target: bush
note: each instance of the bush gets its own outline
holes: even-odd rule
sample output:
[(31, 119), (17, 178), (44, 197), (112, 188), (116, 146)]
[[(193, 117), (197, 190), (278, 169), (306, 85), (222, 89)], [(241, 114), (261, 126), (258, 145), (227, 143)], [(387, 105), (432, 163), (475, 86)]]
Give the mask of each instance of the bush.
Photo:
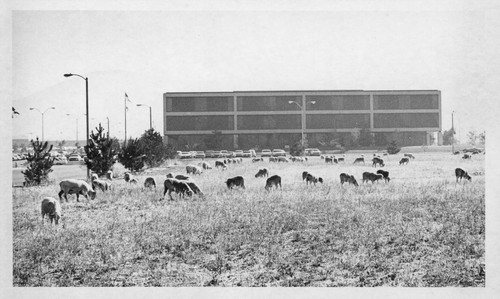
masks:
[(395, 140), (393, 140), (389, 145), (387, 148), (388, 155), (389, 154), (398, 154), (396, 153), (400, 152), (401, 148), (400, 148)]
[(141, 171), (144, 166), (144, 160), (145, 156), (139, 139), (134, 139), (130, 138), (128, 142), (124, 145), (121, 152), (118, 156), (119, 162), (124, 165), (124, 167), (128, 169), (133, 172)]
[(166, 158), (166, 154), (167, 150), (160, 133), (154, 131), (154, 129), (149, 129), (141, 136), (139, 140), (141, 151), (144, 156), (144, 162), (150, 167), (154, 167), (158, 166), (162, 164)]
[(55, 158), (50, 156), (50, 152), (53, 146), (52, 145), (48, 146), (48, 142), (46, 141), (42, 143), (37, 138), (36, 141), (31, 140), (32, 145), (34, 153), (32, 154), (28, 153), (27, 158), (28, 166), (26, 170), (21, 172), (25, 175), (25, 186), (39, 185), (43, 182), (47, 182), (49, 173), (52, 172), (52, 168)]
[(84, 147), (85, 152), (87, 157), (85, 160), (86, 167), (99, 175), (105, 175), (106, 172), (110, 170), (113, 165), (116, 161), (116, 159), (118, 152), (113, 147), (113, 140), (109, 138), (103, 134), (104, 129), (100, 124), (96, 129), (97, 133), (91, 132), (90, 136), (89, 145)]

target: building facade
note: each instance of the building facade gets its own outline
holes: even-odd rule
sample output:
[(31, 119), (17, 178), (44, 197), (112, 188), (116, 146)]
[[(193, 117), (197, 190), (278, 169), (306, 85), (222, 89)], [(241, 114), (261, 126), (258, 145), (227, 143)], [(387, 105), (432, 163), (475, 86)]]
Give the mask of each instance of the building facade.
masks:
[(284, 148), (305, 139), (310, 147), (328, 146), (334, 140), (343, 145), (348, 145), (359, 132), (369, 132), (375, 145), (384, 146), (390, 141), (395, 140), (401, 145), (429, 145), (435, 132), (441, 131), (441, 93), (437, 90), (352, 90), (340, 91), (254, 91), (174, 93), (163, 94), (164, 106), (164, 140), (181, 148), (211, 149), (205, 146), (217, 134), (222, 146), (227, 149), (272, 148)]

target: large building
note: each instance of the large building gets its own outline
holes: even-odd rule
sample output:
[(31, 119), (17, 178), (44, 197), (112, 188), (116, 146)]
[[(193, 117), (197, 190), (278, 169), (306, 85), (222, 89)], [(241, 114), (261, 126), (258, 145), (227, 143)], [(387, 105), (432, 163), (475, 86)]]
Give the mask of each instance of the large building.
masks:
[(362, 130), (371, 132), (375, 145), (385, 146), (388, 141), (396, 140), (399, 145), (427, 145), (431, 143), (434, 133), (441, 131), (441, 94), (439, 90), (340, 90), (336, 91), (257, 91), (164, 93), (164, 131), (165, 141), (173, 144), (180, 148), (210, 149), (204, 144), (215, 136), (215, 131), (221, 132), (220, 138), (224, 148), (230, 149), (269, 148), (284, 148), (300, 141), (303, 135), (311, 147), (327, 146), (333, 140), (337, 140), (341, 143), (349, 143), (348, 139)]

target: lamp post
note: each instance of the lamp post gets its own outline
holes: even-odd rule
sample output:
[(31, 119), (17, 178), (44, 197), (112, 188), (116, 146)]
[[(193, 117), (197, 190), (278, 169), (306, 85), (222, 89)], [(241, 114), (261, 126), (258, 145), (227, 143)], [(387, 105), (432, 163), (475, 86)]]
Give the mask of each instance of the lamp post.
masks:
[(152, 129), (152, 111), (151, 106), (143, 104), (138, 104), (135, 106), (142, 106), (149, 107), (150, 115), (150, 129)]
[[(88, 91), (88, 78), (86, 77), (84, 77), (78, 74), (66, 73), (68, 74), (64, 74), (64, 78), (65, 77), (77, 76), (85, 80), (86, 92), (86, 144), (88, 147), (89, 143), (89, 110)], [(87, 168), (87, 178), (91, 177), (90, 176), (90, 171), (88, 167)]]
[(452, 111), (452, 143), (451, 141), (452, 145), (452, 153), (456, 152), (454, 150), (454, 137), (455, 133), (454, 126), (454, 115), (455, 111)]
[(41, 114), (42, 118), (42, 143), (44, 140), (44, 116), (45, 112), (46, 112), (51, 109), (55, 109), (55, 107), (50, 107), (43, 111), (42, 113), (39, 109), (35, 108), (29, 108), (29, 110), (35, 110), (39, 112)]
[[(304, 148), (304, 144), (305, 138), (304, 139), (305, 121), (305, 106), (303, 105), (301, 105), (295, 101), (291, 101), (291, 100), (287, 102), (290, 104), (296, 104), (301, 110), (301, 142), (302, 148)], [(313, 101), (305, 102), (305, 100), (303, 100), (305, 105), (306, 105), (309, 103), (314, 105), (316, 102), (317, 101)]]

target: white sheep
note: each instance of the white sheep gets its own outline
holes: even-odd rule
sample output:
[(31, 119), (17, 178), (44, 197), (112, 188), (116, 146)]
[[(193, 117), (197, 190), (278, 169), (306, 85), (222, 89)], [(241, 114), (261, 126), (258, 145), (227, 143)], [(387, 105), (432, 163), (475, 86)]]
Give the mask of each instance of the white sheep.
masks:
[(42, 223), (44, 223), (44, 217), (47, 213), (52, 225), (54, 218), (55, 220), (55, 224), (57, 225), (62, 215), (62, 210), (59, 201), (51, 197), (45, 197), (42, 201), (41, 203), (41, 207)]
[(88, 200), (88, 195), (90, 195), (91, 199), (94, 200), (96, 195), (96, 193), (90, 185), (86, 182), (82, 180), (71, 179), (67, 179), (60, 182), (60, 186), (61, 190), (58, 194), (61, 201), (62, 201), (61, 195), (65, 194), (63, 195), (68, 203), (67, 194), (76, 194), (77, 198), (77, 201), (79, 201), (79, 194), (84, 195)]
[(110, 183), (107, 182), (107, 181), (99, 179), (94, 179), (92, 182), (92, 186), (94, 190), (97, 190), (97, 187), (103, 191), (101, 192), (104, 192), (110, 189)]
[(186, 167), (186, 171), (188, 175), (192, 173), (194, 175), (199, 174), (199, 176), (202, 172), (202, 169), (199, 167), (192, 165), (187, 165)]

